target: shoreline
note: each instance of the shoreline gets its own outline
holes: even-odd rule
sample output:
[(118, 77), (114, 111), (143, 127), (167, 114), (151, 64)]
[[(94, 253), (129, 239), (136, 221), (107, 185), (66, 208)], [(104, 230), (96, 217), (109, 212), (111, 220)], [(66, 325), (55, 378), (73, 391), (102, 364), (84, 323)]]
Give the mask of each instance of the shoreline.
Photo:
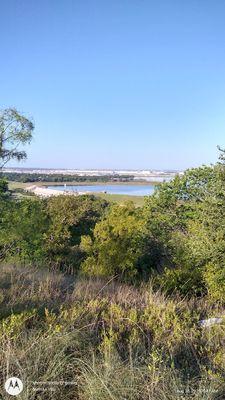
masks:
[[(50, 185), (57, 186), (54, 182), (45, 182), (45, 184), (42, 182), (36, 182), (30, 183), (32, 182), (26, 183), (13, 181), (9, 181), (9, 190), (16, 196), (21, 197), (25, 197), (30, 196), (29, 191), (26, 190), (27, 188), (37, 186), (39, 193), (43, 189), (46, 194), (50, 194), (46, 186)], [(124, 194), (113, 194), (98, 192), (92, 192), (91, 194), (97, 197), (102, 198), (110, 202), (115, 202), (121, 204), (127, 201), (133, 201), (136, 207), (144, 205), (144, 200), (145, 196), (130, 195)], [(57, 182), (58, 186), (62, 186), (65, 182)], [(156, 183), (148, 182), (150, 187)], [(123, 186), (129, 183), (123, 182), (121, 186)], [(86, 182), (81, 185), (83, 186), (88, 185)], [(53, 189), (55, 190), (54, 195), (56, 195), (57, 189)], [(140, 186), (145, 182), (139, 182)], [(63, 195), (62, 191), (58, 194)], [(96, 184), (92, 182), (92, 186)], [(110, 184), (112, 183), (108, 182)], [(116, 184), (116, 182), (113, 183)], [(102, 184), (98, 183), (100, 185)]]
[(34, 186), (41, 187), (45, 188), (49, 186), (64, 186), (66, 183), (66, 186), (93, 186), (114, 185), (119, 185), (124, 186), (128, 185), (135, 186), (156, 186), (161, 184), (162, 182), (157, 181), (151, 182), (153, 181), (143, 181), (121, 182), (113, 182), (109, 181), (105, 182), (92, 182), (94, 181), (78, 182), (73, 181), (71, 182), (51, 182), (53, 181), (43, 182), (38, 181), (32, 182), (27, 182), (9, 181), (9, 188), (14, 189), (26, 189), (27, 187)]
[(63, 185), (70, 186), (93, 186), (114, 185), (119, 185), (124, 186), (128, 185), (141, 186), (154, 186), (158, 185), (163, 182), (155, 181), (141, 181), (121, 182), (110, 181), (104, 182), (97, 181), (95, 182), (91, 181), (81, 182), (74, 181), (68, 182), (55, 182), (50, 181), (46, 182), (31, 182), (23, 183), (30, 186), (33, 185), (46, 187), (47, 186), (65, 186)]

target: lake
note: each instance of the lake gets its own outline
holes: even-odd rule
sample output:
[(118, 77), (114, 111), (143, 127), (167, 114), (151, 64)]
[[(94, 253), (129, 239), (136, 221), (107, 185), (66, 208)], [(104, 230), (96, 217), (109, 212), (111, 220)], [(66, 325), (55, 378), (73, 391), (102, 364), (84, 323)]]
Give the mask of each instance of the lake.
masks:
[(121, 185), (113, 184), (114, 185), (107, 184), (105, 184), (100, 185), (75, 185), (57, 186), (48, 186), (49, 189), (61, 190), (64, 191), (83, 192), (87, 193), (94, 192), (94, 193), (101, 192), (105, 192), (109, 194), (131, 195), (132, 196), (145, 196), (153, 194), (155, 186), (153, 185), (135, 185), (123, 184), (125, 185), (119, 184)]

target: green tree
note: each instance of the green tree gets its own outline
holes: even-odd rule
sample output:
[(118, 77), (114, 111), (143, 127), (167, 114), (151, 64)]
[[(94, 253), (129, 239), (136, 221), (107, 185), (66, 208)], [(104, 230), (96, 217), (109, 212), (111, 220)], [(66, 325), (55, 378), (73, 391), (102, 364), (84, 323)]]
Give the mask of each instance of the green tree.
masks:
[(47, 203), (47, 213), (50, 223), (48, 231), (45, 238), (45, 246), (49, 263), (52, 267), (59, 268), (72, 272), (78, 272), (81, 260), (83, 260), (84, 254), (80, 247), (81, 235), (91, 235), (96, 222), (99, 221), (105, 210), (108, 204), (105, 200), (99, 199), (93, 196), (65, 196), (51, 197)]
[(144, 210), (147, 228), (150, 233), (157, 239), (160, 250), (161, 248), (160, 266), (172, 266), (177, 263), (179, 264), (184, 262), (183, 256), (184, 250), (183, 239), (187, 236), (188, 227), (192, 221), (196, 221), (200, 216), (200, 211), (205, 201), (211, 194), (217, 180), (217, 172), (214, 166), (203, 166), (203, 167), (186, 170), (183, 176), (177, 176), (170, 182), (159, 185), (154, 194), (146, 199)]
[(131, 201), (123, 205), (112, 205), (105, 217), (101, 221), (97, 223), (94, 229), (93, 236), (82, 236), (81, 248), (86, 252), (87, 257), (82, 264), (82, 270), (85, 274), (108, 277), (117, 275), (124, 279), (130, 279), (136, 276), (138, 272), (138, 262), (143, 253), (143, 219), (141, 209), (135, 207)]
[(3, 177), (2, 179), (0, 176), (0, 198), (2, 197), (6, 197), (8, 194), (8, 184), (7, 180)]
[[(178, 178), (168, 184), (162, 185), (154, 196), (147, 201), (146, 208), (148, 229), (153, 230), (162, 245), (161, 264), (166, 268), (161, 280), (165, 288), (171, 292), (177, 290), (184, 294), (196, 293), (201, 294), (206, 293), (206, 289), (214, 288), (223, 281), (225, 266), (225, 168), (223, 157), (220, 157), (220, 162), (213, 166), (197, 168), (185, 172), (183, 177)], [(217, 293), (221, 293), (218, 286)]]
[(48, 220), (45, 211), (45, 202), (38, 199), (23, 199), (19, 201), (12, 200), (2, 201), (1, 202), (0, 233), (0, 260), (6, 260), (12, 258), (16, 261), (26, 263), (42, 263), (45, 257), (45, 238), (44, 234), (47, 230), (48, 226)]
[(6, 163), (12, 159), (19, 161), (27, 157), (26, 151), (20, 149), (20, 145), (25, 145), (31, 141), (32, 137), (32, 133), (34, 128), (34, 124), (28, 119), (22, 115), (14, 108), (4, 109), (0, 114), (0, 168), (2, 168)]

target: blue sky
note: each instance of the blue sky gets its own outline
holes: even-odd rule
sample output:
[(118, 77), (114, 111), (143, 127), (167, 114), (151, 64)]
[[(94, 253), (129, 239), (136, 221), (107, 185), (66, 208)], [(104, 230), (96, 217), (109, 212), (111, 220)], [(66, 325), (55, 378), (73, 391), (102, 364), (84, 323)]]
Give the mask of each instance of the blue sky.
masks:
[(33, 141), (28, 150), (28, 160), (20, 166), (67, 168), (133, 168), (182, 169), (216, 161), (217, 153), (216, 144), (225, 145), (225, 0), (199, 0), (103, 0), (0, 0), (1, 9), (0, 20), (1, 53), (0, 74), (1, 108), (13, 106), (34, 119), (36, 127)]

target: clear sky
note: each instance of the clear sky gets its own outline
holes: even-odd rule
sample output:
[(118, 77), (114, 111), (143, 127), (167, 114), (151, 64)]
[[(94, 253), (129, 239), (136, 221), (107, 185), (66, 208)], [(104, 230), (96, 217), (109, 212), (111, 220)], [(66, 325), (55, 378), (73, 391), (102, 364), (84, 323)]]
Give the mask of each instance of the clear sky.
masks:
[(1, 43), (0, 84), (1, 108), (13, 106), (34, 119), (36, 127), (33, 143), (28, 147), (28, 162), (19, 165), (26, 167), (93, 168), (134, 168), (181, 169), (215, 161), (217, 157), (216, 144), (225, 145), (225, 0), (63, 0), (0, 0), (0, 31)]

